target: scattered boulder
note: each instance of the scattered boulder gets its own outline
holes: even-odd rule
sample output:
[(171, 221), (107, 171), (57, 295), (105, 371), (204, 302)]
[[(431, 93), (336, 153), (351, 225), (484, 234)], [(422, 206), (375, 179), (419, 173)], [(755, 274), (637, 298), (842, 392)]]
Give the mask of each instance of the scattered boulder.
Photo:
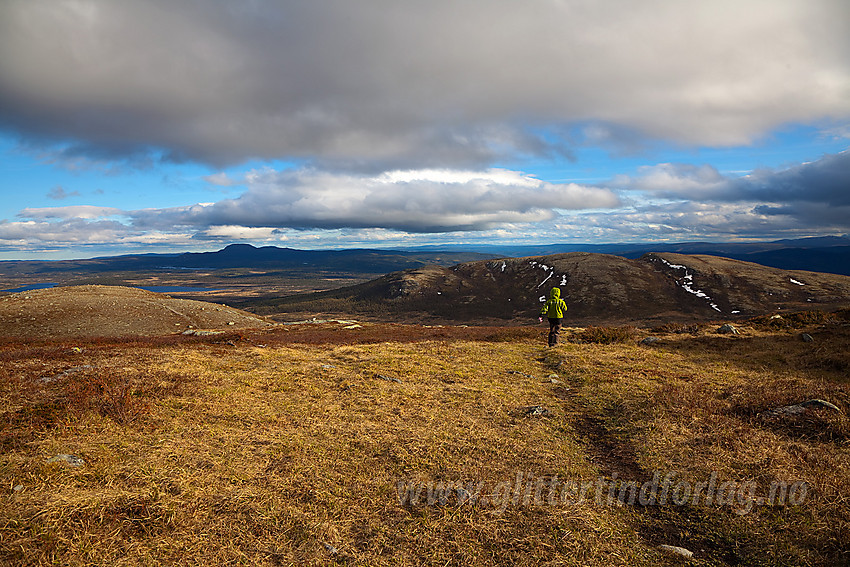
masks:
[(58, 454), (46, 460), (47, 463), (51, 463), (64, 462), (73, 467), (79, 467), (84, 465), (85, 461), (81, 458), (77, 456), (68, 454)]
[(840, 408), (827, 401), (819, 399), (812, 399), (798, 404), (790, 405), (763, 412), (757, 415), (766, 418), (788, 416), (796, 416), (804, 414), (812, 410), (825, 409), (840, 412)]
[(639, 341), (639, 344), (644, 345), (650, 345), (658, 342), (662, 339), (653, 336), (649, 336)]
[(716, 332), (723, 334), (728, 334), (739, 335), (740, 333), (737, 328), (732, 325), (727, 323), (718, 328)]
[(677, 546), (667, 545), (659, 545), (658, 548), (663, 551), (671, 555), (677, 556), (685, 558), (693, 558), (693, 552), (685, 548)]
[(809, 343), (814, 342), (814, 338), (809, 334), (807, 333), (803, 333), (799, 336), (803, 342), (807, 342)]

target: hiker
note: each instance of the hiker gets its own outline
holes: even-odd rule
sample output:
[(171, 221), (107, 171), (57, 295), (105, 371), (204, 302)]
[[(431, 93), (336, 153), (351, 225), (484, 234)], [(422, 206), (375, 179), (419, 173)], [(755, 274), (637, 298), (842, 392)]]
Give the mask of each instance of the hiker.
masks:
[(560, 297), (560, 290), (557, 286), (550, 290), (549, 298), (541, 309), (538, 319), (541, 323), (543, 314), (548, 317), (550, 327), (548, 337), (548, 346), (552, 347), (557, 344), (558, 336), (561, 327), (561, 323), (567, 309), (567, 305)]

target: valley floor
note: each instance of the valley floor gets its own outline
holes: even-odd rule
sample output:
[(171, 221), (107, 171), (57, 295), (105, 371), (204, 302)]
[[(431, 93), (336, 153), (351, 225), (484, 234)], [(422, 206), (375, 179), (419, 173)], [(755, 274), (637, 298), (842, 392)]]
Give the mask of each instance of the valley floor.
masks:
[[(717, 335), (712, 328), (658, 330), (653, 344), (637, 344), (642, 335), (565, 330), (561, 346), (545, 348), (542, 328), (430, 327), (333, 322), (203, 337), (0, 344), (0, 558), (9, 564), (118, 565), (676, 565), (684, 559), (659, 545), (679, 546), (693, 552), (692, 565), (834, 565), (850, 563), (850, 446), (846, 413), (850, 408), (850, 328), (841, 317), (817, 322), (755, 323), (736, 336)], [(798, 416), (772, 417), (763, 411), (812, 399), (828, 400), (841, 410), (811, 409)], [(799, 340), (806, 331), (814, 342)]]

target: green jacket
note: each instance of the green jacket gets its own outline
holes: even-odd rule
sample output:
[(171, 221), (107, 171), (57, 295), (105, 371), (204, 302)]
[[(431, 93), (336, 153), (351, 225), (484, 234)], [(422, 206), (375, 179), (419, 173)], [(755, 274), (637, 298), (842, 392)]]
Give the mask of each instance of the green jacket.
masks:
[(549, 318), (558, 319), (563, 318), (567, 309), (567, 305), (560, 297), (560, 290), (557, 286), (550, 290), (549, 298), (541, 309), (540, 314), (545, 315)]

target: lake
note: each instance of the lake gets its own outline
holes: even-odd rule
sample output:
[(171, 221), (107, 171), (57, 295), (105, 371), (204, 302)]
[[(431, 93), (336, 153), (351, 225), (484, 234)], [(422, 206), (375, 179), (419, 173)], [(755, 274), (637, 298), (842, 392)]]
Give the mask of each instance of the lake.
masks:
[[(188, 286), (127, 286), (154, 292), (167, 293), (192, 292), (222, 291), (220, 288), (190, 287)], [(43, 289), (47, 289), (55, 287), (60, 284), (54, 283), (36, 283), (9, 289), (4, 289), (0, 291), (5, 292), (15, 293)]]

